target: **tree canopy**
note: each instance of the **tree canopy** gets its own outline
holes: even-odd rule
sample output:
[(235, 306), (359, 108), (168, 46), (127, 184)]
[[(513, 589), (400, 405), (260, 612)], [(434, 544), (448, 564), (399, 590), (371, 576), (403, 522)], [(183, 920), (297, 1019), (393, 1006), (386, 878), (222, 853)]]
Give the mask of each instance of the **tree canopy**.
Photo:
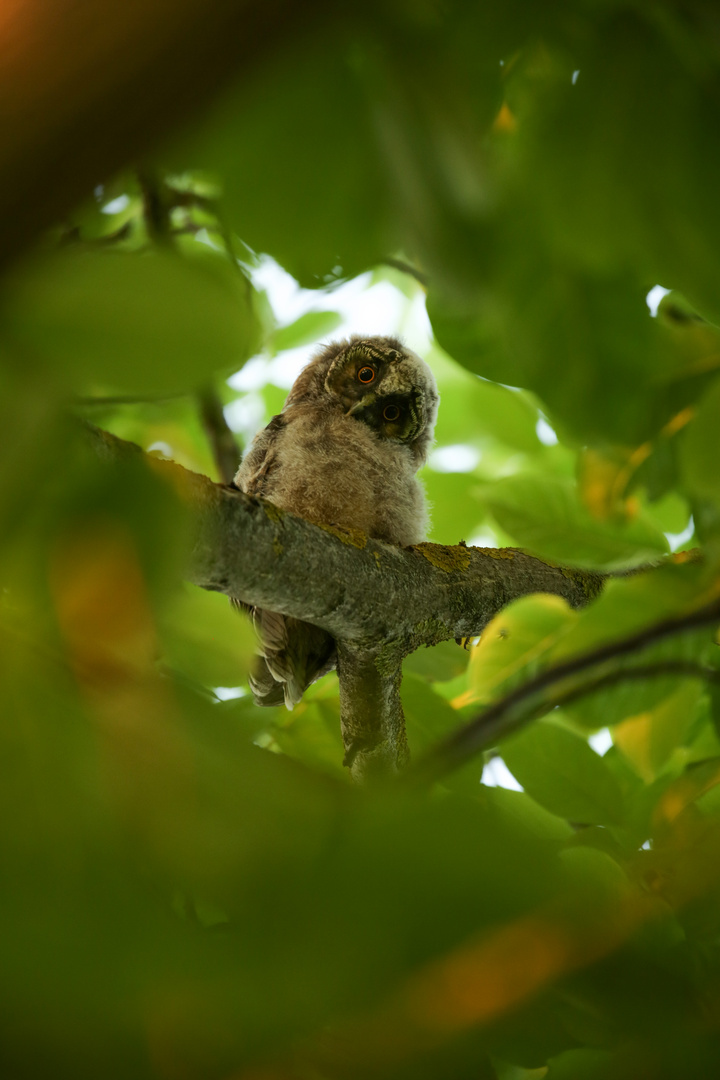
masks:
[[(0, 171), (6, 198), (0, 341), (0, 518), (2, 733), (0, 1060), (8, 1077), (60, 1073), (179, 1080), (423, 1080), (621, 1080), (708, 1077), (720, 1067), (720, 593), (720, 267), (720, 29), (714, 7), (699, 0), (570, 0), (552, 5), (425, 0), (354, 4), (146, 0), (109, 9), (85, 0), (11, 4), (2, 19)], [(279, 515), (227, 488), (240, 448), (281, 406), (294, 372), (316, 343), (350, 331), (400, 332), (432, 365), (441, 393), (436, 449), (422, 475), (434, 511), (428, 544), (404, 551)], [(316, 684), (294, 710), (255, 708), (246, 686), (255, 639), (221, 593), (239, 590), (251, 603), (273, 601), (337, 634), (356, 687), (374, 677), (402, 703), (411, 758), (403, 773), (357, 787), (343, 765), (348, 689), (332, 674)], [(362, 300), (363, 327), (348, 322), (349, 297)]]

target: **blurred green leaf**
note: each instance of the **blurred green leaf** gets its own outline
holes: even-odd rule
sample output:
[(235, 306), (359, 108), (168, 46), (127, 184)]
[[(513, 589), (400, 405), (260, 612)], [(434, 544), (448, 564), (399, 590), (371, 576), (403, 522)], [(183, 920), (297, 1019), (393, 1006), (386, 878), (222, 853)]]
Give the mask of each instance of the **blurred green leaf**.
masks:
[(661, 772), (677, 748), (682, 746), (686, 736), (692, 725), (703, 686), (699, 680), (686, 680), (657, 704), (638, 715), (627, 712), (628, 719), (616, 726), (613, 731), (614, 743), (631, 763), (639, 775), (648, 782), (652, 782)]
[[(720, 153), (716, 136), (720, 116), (711, 73), (715, 63), (702, 42), (702, 21), (685, 31), (681, 15), (669, 8), (666, 18), (655, 19), (650, 10), (615, 4), (595, 13), (589, 35), (576, 34), (570, 63), (546, 66), (545, 86), (526, 84), (527, 115), (517, 163), (523, 174), (533, 177), (532, 185), (522, 184), (539, 211), (544, 229), (554, 246), (595, 267), (618, 266), (629, 260), (643, 270), (646, 280), (663, 282), (683, 291), (717, 322), (717, 299), (706, 284), (716, 273), (720, 218), (711, 175)], [(581, 71), (575, 84), (570, 77), (573, 66)]]
[(508, 815), (517, 819), (522, 825), (541, 838), (559, 842), (569, 840), (573, 835), (573, 829), (563, 818), (547, 811), (526, 793), (499, 787), (492, 787), (483, 789), (483, 795), (492, 804)]
[(50, 365), (79, 392), (99, 387), (146, 393), (192, 390), (214, 371), (239, 367), (259, 347), (258, 324), (253, 311), (252, 288), (222, 260), (212, 256), (192, 261), (158, 253), (139, 255), (67, 252), (29, 265), (8, 282), (3, 300), (6, 346), (16, 363)]
[(614, 1066), (613, 1057), (610, 1051), (589, 1049), (567, 1051), (551, 1061), (546, 1080), (601, 1080), (610, 1075)]
[(508, 446), (526, 453), (535, 453), (541, 446), (536, 431), (538, 416), (537, 411), (525, 396), (497, 384), (473, 376), (436, 346), (427, 357), (439, 382), (443, 404), (439, 411), (435, 437), (438, 443), (456, 444), (471, 440), (476, 442), (489, 435)]
[(247, 674), (256, 645), (256, 638), (249, 621), (232, 608), (225, 596), (186, 585), (179, 590), (166, 611), (160, 629), (164, 661), (208, 687), (233, 687), (246, 683)]
[[(522, 258), (514, 259), (507, 271), (497, 270), (495, 294), (479, 294), (463, 304), (453, 297), (429, 293), (428, 310), (437, 340), (454, 358), (482, 376), (532, 390), (574, 435), (591, 442), (614, 441), (634, 445), (647, 438), (658, 424), (648, 406), (649, 382), (671, 366), (659, 327), (649, 317), (640, 286), (628, 275), (594, 278), (574, 268), (552, 264), (546, 251), (509, 229), (504, 239), (507, 252), (522, 250)], [(506, 282), (504, 274), (513, 274)]]
[(623, 814), (622, 794), (616, 780), (603, 761), (581, 737), (551, 721), (539, 721), (502, 745), (502, 757), (510, 770), (529, 795), (550, 812), (577, 823), (589, 824), (616, 825), (621, 823)]
[(486, 516), (486, 510), (481, 499), (482, 488), (476, 473), (437, 473), (427, 467), (422, 470), (422, 479), (431, 509), (431, 527), (429, 538), (436, 543), (455, 544), (461, 539), (468, 541), (478, 530)]
[(467, 669), (469, 658), (469, 652), (461, 648), (454, 642), (442, 642), (430, 648), (421, 648), (410, 654), (403, 663), (403, 670), (425, 679), (430, 682), (445, 682), (455, 678)]
[(460, 719), (448, 701), (433, 691), (426, 681), (413, 673), (405, 672), (401, 688), (401, 695), (411, 753), (415, 754), (429, 748), (451, 733), (460, 723)]
[[(713, 574), (701, 565), (687, 563), (679, 565), (665, 564), (643, 573), (609, 580), (598, 598), (579, 613), (572, 635), (560, 640), (552, 649), (552, 661), (564, 661), (575, 655), (591, 651), (614, 640), (620, 640), (673, 616), (679, 616), (710, 601), (713, 595)], [(708, 650), (712, 631), (697, 631), (701, 645), (691, 633), (687, 635), (689, 648), (687, 652), (682, 640), (669, 643), (670, 650), (677, 650), (676, 655), (683, 658), (698, 657)]]
[(350, 775), (343, 766), (343, 745), (341, 736), (339, 700), (336, 696), (332, 698), (326, 697), (296, 706), (291, 714), (283, 715), (284, 710), (279, 710), (276, 722), (271, 729), (273, 740), (284, 753), (314, 768), (329, 772), (347, 782)]
[[(229, 219), (251, 249), (270, 253), (304, 285), (317, 286), (337, 269), (345, 277), (365, 269), (395, 247), (389, 238), (388, 199), (370, 121), (368, 95), (372, 90), (371, 72), (363, 70), (366, 62), (359, 48), (350, 60), (344, 47), (322, 35), (298, 49), (284, 51), (255, 74), (255, 81), (227, 94), (198, 135), (192, 150), (182, 147), (177, 152), (184, 161), (189, 156), (221, 174), (225, 184), (224, 205)], [(293, 177), (292, 195), (288, 195), (288, 178)]]
[(342, 322), (342, 317), (339, 313), (331, 311), (312, 311), (304, 314), (290, 324), (279, 328), (271, 335), (267, 344), (268, 349), (273, 353), (314, 343), (325, 336), (332, 333)]
[(702, 399), (696, 416), (683, 434), (680, 451), (680, 457), (684, 478), (690, 494), (710, 499), (717, 503), (720, 498), (720, 483), (716, 466), (720, 453), (720, 437), (718, 419), (720, 415), (720, 380), (716, 380)]
[(514, 601), (493, 619), (484, 630), (479, 643), (473, 647), (468, 675), (469, 690), (473, 700), (486, 703), (506, 693), (520, 683), (536, 674), (557, 642), (569, 634), (573, 636), (578, 616), (561, 598), (547, 594), (537, 594)]
[(484, 501), (503, 529), (513, 536), (518, 544), (541, 556), (546, 556), (562, 563), (577, 566), (612, 568), (649, 560), (667, 552), (667, 542), (662, 533), (643, 517), (623, 522), (596, 520), (580, 502), (572, 484), (555, 478), (526, 474), (495, 481), (483, 491)]

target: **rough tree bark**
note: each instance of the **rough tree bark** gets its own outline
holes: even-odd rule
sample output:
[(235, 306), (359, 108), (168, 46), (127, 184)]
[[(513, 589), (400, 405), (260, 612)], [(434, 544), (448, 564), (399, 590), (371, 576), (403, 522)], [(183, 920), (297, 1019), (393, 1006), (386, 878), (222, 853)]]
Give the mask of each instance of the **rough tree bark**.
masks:
[[(408, 754), (399, 690), (402, 660), (415, 649), (449, 639), (477, 635), (507, 603), (536, 591), (556, 594), (578, 608), (600, 593), (604, 578), (598, 573), (563, 568), (513, 548), (491, 549), (423, 543), (404, 550), (369, 538), (359, 531), (314, 524), (170, 462), (152, 460), (152, 467), (182, 492), (196, 519), (195, 541), (185, 576), (198, 586), (313, 623), (327, 630), (337, 640), (342, 727), (348, 767), (357, 781), (404, 767)], [(88, 425), (89, 437), (96, 451), (108, 461), (142, 455), (141, 448)]]

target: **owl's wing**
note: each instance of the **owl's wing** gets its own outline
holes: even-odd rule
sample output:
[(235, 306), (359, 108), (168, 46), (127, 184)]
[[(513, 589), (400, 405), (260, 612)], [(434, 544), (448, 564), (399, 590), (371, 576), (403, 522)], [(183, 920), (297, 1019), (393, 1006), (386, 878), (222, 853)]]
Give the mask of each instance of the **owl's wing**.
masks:
[[(336, 664), (336, 651), (334, 639), (322, 629), (296, 619), (255, 607), (250, 609), (259, 641), (258, 655), (249, 682), (257, 705), (274, 706), (284, 704), (289, 710), (298, 703), (309, 685), (333, 669)], [(248, 610), (247, 605), (234, 601), (234, 605)]]
[(265, 428), (255, 438), (249, 450), (243, 459), (234, 480), (236, 486), (247, 494), (264, 496), (270, 474), (276, 461), (278, 440), (287, 423), (286, 417), (282, 414), (275, 415)]
[[(243, 604), (240, 600), (232, 600), (233, 606), (250, 612), (259, 638), (259, 655), (250, 678), (250, 684), (256, 703), (265, 706), (276, 706), (284, 703), (289, 710), (299, 702), (308, 686), (336, 666), (336, 652), (334, 639), (324, 631), (300, 620)], [(276, 463), (278, 442), (287, 423), (286, 415), (279, 414), (256, 436), (235, 477), (236, 486), (248, 494), (272, 498), (272, 470)]]

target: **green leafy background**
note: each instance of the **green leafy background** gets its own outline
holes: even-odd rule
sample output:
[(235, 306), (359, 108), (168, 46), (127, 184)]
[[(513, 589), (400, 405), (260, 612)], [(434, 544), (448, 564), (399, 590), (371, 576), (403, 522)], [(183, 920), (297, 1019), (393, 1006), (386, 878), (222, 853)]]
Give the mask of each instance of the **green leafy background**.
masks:
[[(618, 680), (560, 705), (548, 695), (535, 721), (440, 780), (430, 792), (353, 790), (343, 769), (336, 676), (318, 682), (293, 711), (256, 709), (246, 688), (254, 637), (222, 598), (180, 583), (192, 532), (177, 495), (138, 461), (110, 469), (87, 454), (77, 416), (218, 479), (197, 401), (210, 387), (243, 446), (280, 408), (295, 374), (317, 344), (349, 332), (398, 333), (433, 366), (442, 397), (435, 449), (421, 475), (433, 508), (431, 541), (526, 548), (545, 560), (618, 574), (595, 603), (578, 613), (553, 596), (525, 597), (501, 612), (467, 650), (450, 641), (407, 657), (402, 688), (411, 752), (416, 760), (486, 706), (547, 669), (716, 599), (719, 523), (720, 40), (712, 7), (699, 3), (397, 3), (340, 14), (301, 48), (278, 48), (171, 139), (159, 133), (149, 169), (110, 176), (5, 277), (0, 294), (0, 554), (1, 724), (0, 1057), (4, 1074), (269, 1080), (663, 1078), (715, 1076), (720, 1065), (720, 699), (713, 628), (672, 637), (644, 651), (643, 664), (694, 663), (694, 673)], [(705, 556), (634, 577), (623, 572), (701, 544)]]

